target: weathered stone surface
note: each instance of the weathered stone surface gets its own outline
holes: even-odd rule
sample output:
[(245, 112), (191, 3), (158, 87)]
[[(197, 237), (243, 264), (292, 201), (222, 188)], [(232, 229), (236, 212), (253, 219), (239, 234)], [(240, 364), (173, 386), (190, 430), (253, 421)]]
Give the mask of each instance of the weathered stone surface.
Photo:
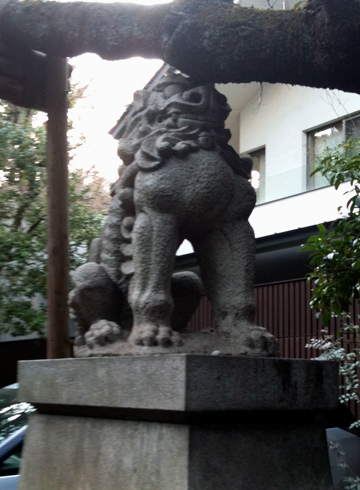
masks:
[[(154, 352), (206, 352), (218, 350), (241, 355), (275, 357), (279, 355), (278, 341), (265, 329), (255, 325), (255, 306), (253, 289), (255, 250), (254, 234), (248, 220), (256, 202), (256, 194), (249, 181), (252, 163), (250, 159), (242, 158), (228, 145), (230, 132), (224, 128), (224, 122), (230, 111), (226, 98), (211, 85), (201, 84), (179, 74), (166, 75), (151, 91), (143, 90), (135, 93), (131, 116), (124, 115), (118, 153), (124, 163), (119, 172), (119, 179), (112, 187), (112, 200), (108, 217), (102, 232), (101, 243), (95, 245), (100, 254), (92, 253), (98, 263), (84, 264), (73, 275), (74, 290), (70, 293), (70, 305), (79, 325), (79, 337), (75, 351), (76, 356), (136, 354), (147, 354), (149, 346)], [(183, 332), (200, 299), (201, 283), (192, 273), (172, 274), (176, 250), (185, 238), (191, 242), (198, 257), (205, 290), (211, 302), (219, 339), (207, 338), (208, 345), (204, 349), (200, 344), (207, 339), (203, 335), (184, 336), (175, 332)], [(124, 336), (107, 349), (103, 344), (103, 336), (90, 335), (90, 343), (85, 334), (98, 321), (116, 322)]]
[(37, 414), (31, 417), (25, 444), (24, 459), (18, 490), (220, 490), (332, 490), (324, 429), (314, 424), (299, 424), (295, 422), (284, 424), (263, 424), (261, 420), (251, 424), (203, 424), (189, 425), (79, 417)]
[(33, 361), (20, 361), (20, 399), (36, 404), (38, 413), (30, 417), (19, 489), (26, 490), (199, 490), (332, 490), (324, 428), (315, 423), (318, 410), (333, 411), (337, 408), (337, 364), (329, 362), (221, 356), (175, 355), (149, 356)]
[(116, 409), (133, 409), (184, 412), (217, 411), (283, 411), (324, 409), (333, 411), (338, 405), (337, 391), (338, 381), (337, 364), (333, 362), (221, 356), (175, 355), (157, 356), (133, 356), (106, 358), (25, 361), (19, 362), (20, 398), (37, 406), (50, 405), (55, 414), (58, 406), (63, 414), (66, 407), (104, 407)]
[(100, 419), (83, 417), (67, 417), (36, 414), (30, 421), (25, 444), (23, 462), (19, 486), (20, 490), (186, 490), (188, 471), (188, 427), (176, 424), (164, 424)]
[[(127, 342), (116, 342), (109, 344), (102, 345), (98, 342), (91, 346), (87, 343), (80, 344), (81, 340), (78, 336), (76, 340), (76, 357), (93, 357), (131, 355), (148, 355), (171, 354), (181, 353), (188, 354), (205, 354), (209, 355), (215, 352), (225, 355), (245, 356), (249, 355), (248, 343), (252, 333), (244, 332), (244, 342), (241, 342), (241, 331), (235, 343), (232, 339), (227, 339), (219, 335), (217, 330), (209, 329), (204, 329), (199, 332), (193, 333), (181, 331), (179, 332), (167, 332), (173, 340), (172, 345), (165, 347), (160, 345), (154, 346), (142, 346)], [(263, 347), (263, 340), (258, 343), (253, 342), (251, 345), (251, 356), (261, 356), (264, 354)], [(254, 327), (253, 334), (255, 338), (257, 334), (267, 336), (272, 340), (272, 336), (262, 327)], [(274, 340), (274, 348), (278, 347)], [(92, 325), (89, 331), (93, 329)]]
[(188, 490), (194, 490), (333, 490), (328, 459), (325, 430), (314, 424), (297, 424), (295, 419), (293, 423), (263, 424), (259, 418), (257, 423), (250, 424), (206, 425), (191, 427), (189, 458), (189, 475)]

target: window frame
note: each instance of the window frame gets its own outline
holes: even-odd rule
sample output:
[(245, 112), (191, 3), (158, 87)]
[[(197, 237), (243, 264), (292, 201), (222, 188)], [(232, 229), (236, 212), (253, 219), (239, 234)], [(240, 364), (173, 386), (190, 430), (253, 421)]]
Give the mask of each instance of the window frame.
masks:
[[(240, 153), (240, 157), (250, 157), (254, 163), (254, 155), (263, 152), (264, 156), (264, 169), (262, 173), (259, 168), (259, 170), (252, 168), (251, 172), (255, 170), (259, 172), (260, 176), (259, 183), (259, 187), (257, 188), (253, 187), (256, 193), (257, 200), (257, 204), (262, 204), (266, 202), (265, 197), (265, 189), (266, 167), (266, 145), (262, 145), (260, 146), (248, 151)], [(264, 185), (261, 189), (261, 182)], [(252, 183), (252, 179), (250, 179), (250, 183)]]
[[(350, 114), (327, 123), (319, 126), (309, 131), (305, 131), (306, 137), (306, 190), (309, 191), (316, 190), (327, 186), (328, 185), (317, 187), (314, 184), (314, 176), (311, 177), (311, 174), (315, 168), (315, 150), (313, 142), (313, 136), (320, 131), (324, 131), (331, 128), (340, 123), (342, 124), (342, 129), (341, 133), (342, 137), (342, 142), (344, 143), (348, 137), (347, 135), (346, 126), (349, 121), (356, 119), (360, 119), (360, 112), (357, 112), (350, 115)], [(328, 186), (331, 186), (329, 182)]]

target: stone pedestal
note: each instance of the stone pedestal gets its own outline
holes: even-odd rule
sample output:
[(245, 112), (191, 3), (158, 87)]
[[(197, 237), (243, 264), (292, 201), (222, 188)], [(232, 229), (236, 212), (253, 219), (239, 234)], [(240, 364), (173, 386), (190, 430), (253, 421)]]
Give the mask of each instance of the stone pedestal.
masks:
[(217, 356), (183, 355), (160, 356), (26, 361), (20, 362), (20, 398), (35, 405), (39, 412), (31, 417), (25, 445), (19, 490), (311, 490), (332, 490), (324, 427), (316, 423), (320, 414), (337, 410), (337, 364), (329, 362)]

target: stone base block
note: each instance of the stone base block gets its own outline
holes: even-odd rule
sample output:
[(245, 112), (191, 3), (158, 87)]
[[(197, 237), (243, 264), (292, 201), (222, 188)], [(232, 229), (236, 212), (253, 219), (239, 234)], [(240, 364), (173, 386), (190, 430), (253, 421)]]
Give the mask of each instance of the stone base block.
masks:
[(295, 360), (275, 358), (254, 358), (245, 357), (177, 354), (173, 355), (143, 356), (25, 361), (19, 363), (20, 399), (33, 404), (41, 411), (49, 413), (107, 417), (110, 410), (121, 419), (126, 411), (137, 410), (136, 419), (142, 410), (145, 418), (157, 415), (161, 421), (173, 421), (171, 415), (176, 415), (186, 421), (187, 415), (206, 411), (220, 413), (227, 411), (241, 411), (244, 415), (253, 410), (271, 413), (290, 411), (335, 410), (338, 406), (338, 368), (336, 363), (325, 361)]
[(335, 414), (337, 407), (337, 363), (292, 360), (219, 356), (175, 355), (142, 357), (78, 359), (46, 361), (26, 361), (20, 363), (20, 399), (35, 404), (39, 412), (31, 416), (25, 443), (24, 458), (19, 490), (328, 490), (332, 489), (324, 427), (315, 424), (319, 414)]
[(230, 490), (332, 490), (324, 430), (314, 424), (262, 424), (261, 420), (251, 424), (202, 424), (191, 425), (137, 421), (111, 420), (95, 418), (35, 414), (31, 419), (24, 452), (24, 462), (18, 490)]

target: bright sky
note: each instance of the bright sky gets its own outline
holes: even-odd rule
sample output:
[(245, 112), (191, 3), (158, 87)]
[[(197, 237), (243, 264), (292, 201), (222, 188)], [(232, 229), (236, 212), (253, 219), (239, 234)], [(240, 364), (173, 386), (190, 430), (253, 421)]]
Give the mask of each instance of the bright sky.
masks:
[(83, 96), (69, 112), (69, 116), (73, 122), (74, 130), (69, 135), (71, 141), (77, 142), (81, 133), (85, 136), (86, 142), (79, 148), (74, 151), (75, 155), (71, 163), (73, 167), (88, 169), (94, 165), (102, 176), (111, 182), (117, 180), (117, 169), (120, 163), (117, 153), (117, 142), (108, 132), (116, 123), (128, 104), (132, 102), (134, 91), (143, 88), (153, 75), (162, 65), (162, 61), (156, 60), (146, 60), (138, 58), (122, 61), (103, 61), (97, 55), (86, 54), (69, 61), (75, 67), (72, 78), (81, 87), (89, 85)]
[[(134, 58), (122, 61), (105, 61), (93, 54), (86, 54), (70, 60), (70, 64), (74, 66), (72, 80), (77, 83), (79, 87), (89, 86), (84, 94), (84, 98), (77, 103), (75, 108), (71, 110), (69, 115), (74, 123), (74, 140), (76, 140), (81, 132), (86, 137), (86, 143), (80, 148), (76, 150), (72, 163), (74, 167), (87, 169), (94, 165), (105, 178), (112, 182), (117, 179), (117, 169), (120, 163), (117, 153), (117, 143), (108, 133), (123, 113), (127, 105), (131, 103), (135, 91), (143, 88), (158, 69), (162, 66), (163, 62), (159, 60), (146, 60), (139, 58)], [(128, 0), (127, 3), (150, 4), (168, 3), (172, 0)]]
[[(139, 58), (121, 61), (105, 61), (93, 54), (88, 54), (73, 58), (70, 62), (74, 67), (72, 78), (74, 82), (78, 82), (80, 87), (90, 84), (83, 97), (71, 111), (70, 116), (74, 123), (75, 140), (80, 131), (86, 138), (86, 143), (76, 151), (72, 164), (76, 167), (87, 169), (95, 165), (101, 175), (112, 182), (118, 179), (117, 170), (121, 161), (117, 155), (117, 143), (108, 132), (116, 123), (128, 104), (132, 102), (134, 92), (144, 87), (158, 69), (162, 66), (163, 62), (159, 60), (146, 60)], [(186, 239), (177, 251), (177, 256), (193, 252), (191, 245)], [(151, 4), (168, 3), (173, 0), (131, 0), (127, 3)]]
[[(70, 64), (74, 67), (72, 78), (73, 82), (78, 83), (79, 88), (89, 85), (82, 100), (78, 101), (75, 107), (69, 111), (69, 116), (73, 122), (74, 129), (73, 134), (74, 142), (78, 141), (80, 134), (85, 135), (86, 143), (76, 150), (71, 165), (76, 168), (90, 169), (93, 165), (97, 168), (100, 174), (111, 183), (118, 179), (117, 170), (121, 162), (117, 154), (117, 143), (108, 132), (116, 123), (128, 104), (132, 102), (134, 92), (143, 88), (161, 66), (163, 62), (159, 60), (146, 60), (139, 58), (121, 61), (105, 61), (96, 55), (86, 54), (70, 60)], [(177, 251), (177, 256), (193, 252), (191, 245), (186, 239)], [(173, 0), (131, 0), (126, 3), (151, 4), (169, 3)]]
[[(108, 132), (115, 125), (127, 106), (132, 102), (134, 92), (143, 88), (161, 66), (163, 62), (159, 60), (146, 60), (139, 58), (121, 61), (105, 61), (96, 55), (86, 54), (70, 60), (70, 64), (74, 67), (72, 78), (73, 82), (78, 83), (79, 88), (89, 85), (82, 100), (78, 101), (75, 107), (69, 111), (69, 116), (73, 122), (74, 129), (72, 134), (75, 143), (81, 134), (85, 135), (86, 143), (76, 150), (71, 165), (75, 168), (90, 169), (93, 165), (97, 168), (101, 176), (105, 177), (110, 183), (118, 179), (117, 170), (121, 162), (117, 154), (117, 143)], [(186, 239), (177, 251), (177, 256), (193, 252), (191, 245)], [(130, 0), (126, 3), (151, 4), (169, 3), (173, 0)], [(71, 142), (71, 135), (68, 136)]]

